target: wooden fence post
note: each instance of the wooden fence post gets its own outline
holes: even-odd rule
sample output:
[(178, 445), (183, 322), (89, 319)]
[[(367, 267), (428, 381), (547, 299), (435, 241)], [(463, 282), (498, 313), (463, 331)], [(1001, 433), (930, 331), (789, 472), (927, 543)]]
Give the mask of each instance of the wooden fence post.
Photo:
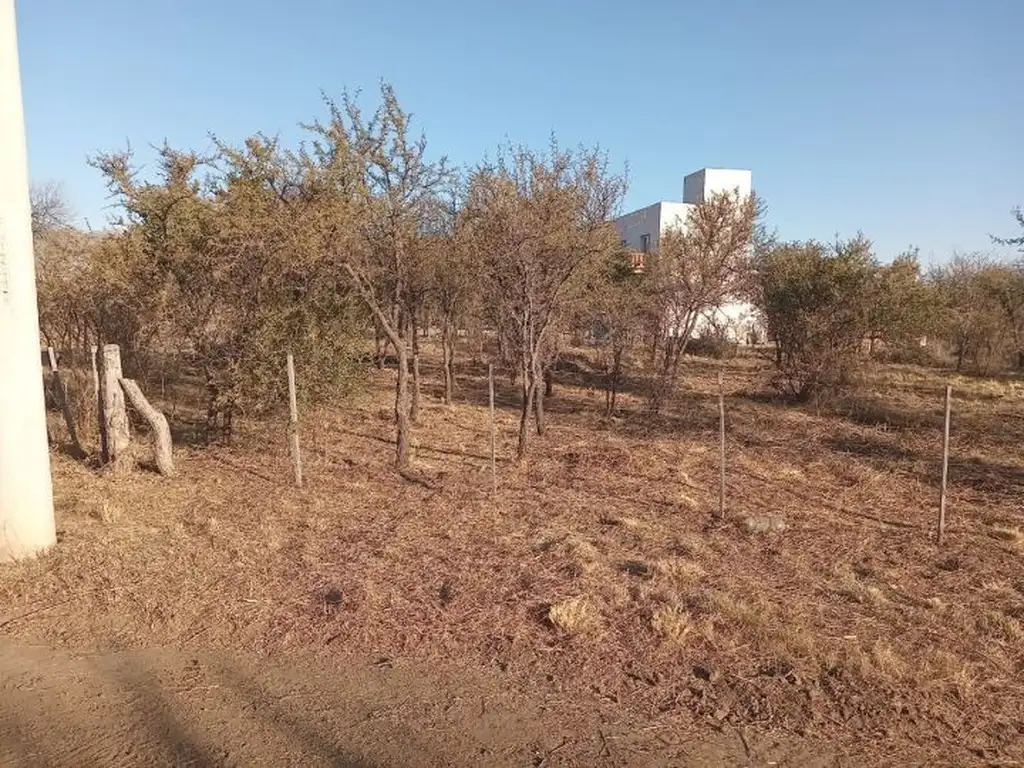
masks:
[(120, 384), (132, 406), (148, 421), (153, 433), (154, 447), (154, 460), (160, 475), (169, 476), (174, 474), (172, 451), (172, 439), (168, 421), (164, 415), (150, 404), (135, 381), (128, 379), (121, 379)]
[(495, 417), (495, 394), (494, 385), (493, 364), (488, 364), (488, 371), (489, 401), (489, 430), (490, 464), (492, 487), (492, 493), (496, 494), (497, 490), (496, 463), (496, 440)]
[(946, 518), (947, 489), (950, 430), (951, 414), (952, 387), (948, 384), (945, 389), (945, 412), (943, 446), (942, 471), (938, 526), (937, 531), (937, 544), (942, 545), (944, 537)]
[(296, 383), (293, 353), (287, 353), (287, 372), (289, 395), (290, 421), (289, 428), (289, 435), (296, 486), (301, 487), (303, 483), (303, 477), (298, 428), (298, 417)]
[(91, 362), (93, 381), (94, 397), (96, 400), (98, 406), (99, 403), (99, 379), (97, 363), (98, 349), (97, 345), (92, 345), (91, 350)]
[(726, 437), (725, 414), (723, 380), (722, 374), (719, 370), (718, 377), (718, 382), (719, 392), (718, 397), (720, 429), (720, 477), (719, 500), (719, 518), (725, 520), (726, 478)]
[(85, 451), (79, 439), (73, 414), (67, 393), (67, 389), (58, 370), (56, 355), (53, 346), (48, 346), (47, 350), (49, 363), (51, 371), (51, 389), (54, 398), (63, 415), (73, 447), (80, 458), (85, 456)]
[(120, 384), (123, 377), (119, 346), (115, 344), (107, 344), (102, 347), (98, 361), (98, 378), (99, 424), (102, 462), (106, 464), (123, 465), (126, 459), (130, 441), (130, 428), (127, 413), (125, 396)]

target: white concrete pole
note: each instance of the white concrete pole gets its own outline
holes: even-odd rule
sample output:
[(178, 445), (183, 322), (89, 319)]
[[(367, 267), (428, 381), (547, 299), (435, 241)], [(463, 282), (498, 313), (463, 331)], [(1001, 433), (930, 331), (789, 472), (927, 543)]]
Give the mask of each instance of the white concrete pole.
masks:
[(26, 146), (15, 20), (14, 0), (0, 0), (0, 562), (32, 555), (56, 543), (40, 349)]

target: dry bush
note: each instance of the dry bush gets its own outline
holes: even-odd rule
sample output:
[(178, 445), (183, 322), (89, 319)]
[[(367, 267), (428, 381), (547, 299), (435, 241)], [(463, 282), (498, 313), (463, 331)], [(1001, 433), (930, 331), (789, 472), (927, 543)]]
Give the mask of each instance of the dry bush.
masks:
[(676, 606), (660, 606), (653, 611), (651, 618), (651, 628), (660, 635), (672, 641), (681, 643), (693, 629), (693, 623), (692, 618), (688, 612)]
[(701, 564), (689, 559), (678, 557), (669, 557), (658, 560), (655, 564), (655, 570), (659, 573), (672, 580), (687, 583), (696, 581), (707, 575), (707, 572)]
[(550, 606), (547, 615), (548, 620), (553, 626), (570, 635), (577, 634), (591, 630), (597, 626), (599, 619), (599, 613), (590, 599), (585, 596), (579, 596), (561, 601)]

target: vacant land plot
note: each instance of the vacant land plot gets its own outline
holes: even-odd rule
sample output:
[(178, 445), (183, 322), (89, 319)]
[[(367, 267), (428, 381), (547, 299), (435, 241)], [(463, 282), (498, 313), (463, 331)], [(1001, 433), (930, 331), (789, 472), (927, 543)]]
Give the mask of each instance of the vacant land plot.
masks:
[[(234, 739), (235, 751), (163, 751), (160, 760), (248, 764), (265, 731), (252, 724), (255, 710), (272, 709), (274, 726), (310, 736), (269, 750), (282, 762), (417, 764), (417, 753), (435, 763), (529, 764), (808, 763), (854, 756), (854, 761), (1012, 764), (1024, 751), (1024, 382), (956, 378), (947, 539), (941, 548), (933, 539), (940, 483), (944, 374), (916, 367), (879, 367), (861, 393), (815, 408), (782, 404), (765, 395), (767, 372), (753, 360), (725, 363), (728, 465), (726, 520), (717, 521), (718, 463), (717, 365), (695, 360), (674, 405), (659, 417), (648, 416), (628, 392), (616, 418), (601, 418), (602, 394), (587, 387), (585, 367), (561, 377), (548, 404), (551, 427), (522, 465), (512, 464), (518, 400), (506, 380), (499, 383), (498, 493), (491, 492), (485, 371), (464, 378), (456, 406), (442, 407), (429, 391), (414, 441), (414, 464), (423, 482), (400, 480), (392, 470), (391, 374), (376, 374), (367, 392), (341, 405), (302, 415), (307, 484), (291, 488), (285, 422), (246, 424), (230, 445), (179, 448), (177, 477), (105, 475), (60, 454), (53, 457), (60, 545), (41, 559), (0, 569), (0, 639), (11, 648), (40, 644), (67, 654), (57, 679), (87, 681), (120, 658), (129, 669), (149, 662), (151, 688), (173, 686), (160, 711), (180, 706), (211, 739)], [(241, 702), (258, 702), (232, 731), (229, 677)], [(346, 681), (347, 715), (324, 681), (333, 674)], [(422, 735), (402, 752), (397, 722)], [(383, 717), (394, 725), (358, 731), (356, 724)], [(104, 663), (81, 670), (82, 653), (99, 653)], [(167, 727), (167, 743), (186, 743)]]

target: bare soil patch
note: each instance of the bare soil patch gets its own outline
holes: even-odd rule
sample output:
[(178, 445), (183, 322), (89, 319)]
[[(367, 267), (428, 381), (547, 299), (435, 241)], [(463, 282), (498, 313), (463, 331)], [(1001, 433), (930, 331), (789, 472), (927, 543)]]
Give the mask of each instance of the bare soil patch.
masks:
[[(484, 380), (468, 379), (452, 409), (428, 399), (414, 437), (415, 464), (427, 485), (405, 482), (393, 474), (388, 372), (380, 374), (367, 394), (302, 417), (307, 488), (291, 488), (285, 422), (247, 423), (231, 445), (178, 449), (179, 477), (167, 480), (145, 472), (114, 478), (54, 453), (59, 546), (39, 560), (0, 569), (0, 639), (13, 645), (44, 644), (74, 669), (84, 653), (161, 671), (192, 655), (212, 667), (234, 658), (240, 675), (280, 686), (311, 684), (325, 698), (342, 682), (332, 668), (359, 669), (350, 697), (376, 681), (375, 660), (405, 668), (423, 681), (445, 670), (461, 713), (439, 731), (411, 704), (393, 719), (423, 732), (402, 754), (383, 747), (398, 737), (382, 729), (379, 748), (351, 736), (354, 720), (344, 715), (326, 727), (341, 755), (375, 764), (414, 764), (417, 750), (450, 764), (472, 763), (471, 746), (495, 750), (485, 764), (619, 764), (810, 763), (853, 756), (859, 763), (1024, 762), (1024, 389), (1019, 382), (957, 379), (948, 541), (940, 550), (934, 540), (944, 376), (922, 369), (892, 366), (874, 372), (870, 392), (819, 408), (794, 408), (762, 396), (764, 373), (754, 361), (728, 363), (728, 521), (712, 520), (717, 504), (717, 366), (696, 361), (671, 411), (655, 420), (627, 393), (620, 417), (601, 419), (602, 395), (585, 384), (556, 385), (550, 431), (522, 466), (510, 463), (517, 415), (511, 388), (501, 383), (499, 493), (490, 493)], [(478, 690), (504, 692), (509, 719), (493, 724), (463, 710)], [(306, 724), (323, 717), (299, 698), (285, 709)], [(784, 519), (784, 530), (742, 524), (747, 517)], [(280, 746), (282, 755), (318, 754), (317, 747)], [(230, 759), (213, 751), (201, 759), (228, 764)], [(217, 670), (203, 685), (223, 685)]]

